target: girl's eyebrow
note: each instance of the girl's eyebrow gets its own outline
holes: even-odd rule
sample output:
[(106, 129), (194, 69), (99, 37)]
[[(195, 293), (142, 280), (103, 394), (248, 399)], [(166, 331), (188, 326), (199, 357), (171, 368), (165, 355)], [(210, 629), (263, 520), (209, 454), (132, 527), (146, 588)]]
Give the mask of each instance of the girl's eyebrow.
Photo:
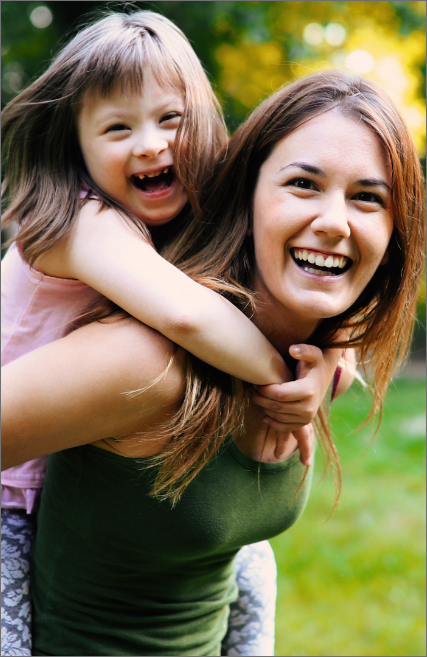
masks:
[[(326, 177), (326, 173), (324, 171), (317, 167), (304, 162), (294, 161), (282, 168), (280, 172), (288, 168), (293, 167), (297, 167), (302, 169), (308, 172), (322, 177)], [(357, 180), (355, 184), (362, 186), (371, 187), (378, 186), (382, 186), (386, 188), (391, 192), (391, 187), (382, 179), (372, 178), (363, 179)]]
[(101, 117), (101, 120), (108, 120), (111, 118), (123, 118), (129, 115), (129, 112), (124, 111), (121, 109), (112, 108), (108, 108), (100, 113)]

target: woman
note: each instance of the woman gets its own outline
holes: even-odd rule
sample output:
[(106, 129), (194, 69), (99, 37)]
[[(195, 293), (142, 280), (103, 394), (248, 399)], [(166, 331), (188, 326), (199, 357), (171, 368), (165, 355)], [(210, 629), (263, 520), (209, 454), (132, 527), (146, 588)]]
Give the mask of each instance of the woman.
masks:
[[(33, 567), (34, 623), (34, 654), (218, 655), (225, 630), (228, 605), (234, 598), (233, 558), (242, 545), (268, 538), (288, 528), (299, 517), (307, 497), (309, 480), (304, 474), (292, 435), (280, 460), (275, 459), (275, 432), (262, 423), (263, 414), (246, 397), (244, 387), (189, 355), (152, 330), (128, 318), (117, 321), (95, 322), (5, 367), (4, 422), (5, 467), (63, 448), (72, 448), (51, 457), (40, 512)], [(236, 134), (205, 203), (205, 223), (194, 233), (191, 248), (172, 245), (166, 255), (194, 278), (221, 289), (243, 307), (254, 306), (253, 320), (292, 367), (289, 345), (308, 341), (323, 347), (345, 334), (342, 345), (358, 345), (375, 377), (374, 411), (381, 405), (394, 363), (403, 357), (411, 332), (418, 280), (422, 269), (423, 209), (421, 170), (408, 131), (388, 98), (369, 82), (337, 72), (323, 72), (294, 83), (262, 104)], [(335, 452), (324, 421), (319, 433), (330, 456)]]

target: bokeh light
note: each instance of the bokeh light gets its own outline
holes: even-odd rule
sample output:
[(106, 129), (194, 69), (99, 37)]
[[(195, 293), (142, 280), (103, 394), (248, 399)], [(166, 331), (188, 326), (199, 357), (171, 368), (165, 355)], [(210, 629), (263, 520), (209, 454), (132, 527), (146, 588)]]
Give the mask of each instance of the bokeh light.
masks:
[(316, 23), (309, 23), (304, 29), (303, 38), (306, 43), (311, 46), (316, 46), (320, 45), (323, 41), (324, 36), (323, 32), (323, 28), (320, 24)]
[(32, 24), (36, 27), (40, 29), (45, 28), (50, 25), (53, 19), (52, 13), (49, 8), (43, 5), (40, 5), (33, 9), (29, 17)]
[(324, 29), (324, 36), (327, 43), (333, 46), (339, 46), (343, 44), (346, 38), (347, 31), (343, 25), (336, 23), (329, 23)]
[(349, 69), (358, 74), (364, 74), (368, 73), (373, 70), (375, 65), (375, 61), (372, 55), (368, 52), (364, 50), (355, 50), (348, 55), (346, 59), (346, 65)]

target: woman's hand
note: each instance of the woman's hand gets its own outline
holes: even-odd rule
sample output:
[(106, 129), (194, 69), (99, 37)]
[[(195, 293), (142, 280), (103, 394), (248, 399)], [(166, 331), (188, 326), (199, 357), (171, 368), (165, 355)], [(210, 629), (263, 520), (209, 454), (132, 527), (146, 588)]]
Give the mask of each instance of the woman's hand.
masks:
[(275, 458), (280, 461), (284, 458), (288, 441), (291, 435), (297, 440), (300, 453), (301, 462), (305, 465), (309, 465), (312, 463), (314, 447), (314, 433), (311, 423), (294, 432), (276, 432), (276, 445), (274, 453)]
[(289, 433), (293, 433), (298, 442), (301, 453), (301, 461), (307, 465), (311, 462), (313, 450), (313, 442), (312, 427), (308, 427), (316, 415), (322, 401), (326, 394), (341, 355), (341, 349), (327, 349), (323, 351), (312, 345), (301, 344), (291, 346), (289, 351), (291, 356), (299, 361), (296, 371), (297, 379), (290, 382), (265, 386), (255, 386), (252, 395), (253, 402), (265, 409), (266, 415), (263, 421), (277, 432), (277, 442), (275, 455), (278, 459), (284, 452)]

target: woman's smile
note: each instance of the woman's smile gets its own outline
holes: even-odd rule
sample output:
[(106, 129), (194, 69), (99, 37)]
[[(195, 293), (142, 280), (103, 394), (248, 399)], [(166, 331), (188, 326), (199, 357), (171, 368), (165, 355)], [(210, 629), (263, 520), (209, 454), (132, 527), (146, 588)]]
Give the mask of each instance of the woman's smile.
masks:
[(380, 264), (386, 261), (386, 251), (393, 230), (389, 193), (389, 166), (382, 147), (376, 136), (365, 126), (344, 115), (340, 110), (334, 109), (308, 121), (277, 143), (270, 156), (261, 166), (254, 197), (253, 228), (256, 261), (255, 288), (268, 303), (272, 326), (284, 330), (297, 322), (310, 334), (322, 319), (340, 314), (356, 301)]
[(320, 252), (309, 249), (294, 247), (290, 252), (296, 264), (304, 271), (310, 274), (325, 277), (335, 277), (343, 274), (352, 266), (352, 260), (346, 256), (341, 254)]

